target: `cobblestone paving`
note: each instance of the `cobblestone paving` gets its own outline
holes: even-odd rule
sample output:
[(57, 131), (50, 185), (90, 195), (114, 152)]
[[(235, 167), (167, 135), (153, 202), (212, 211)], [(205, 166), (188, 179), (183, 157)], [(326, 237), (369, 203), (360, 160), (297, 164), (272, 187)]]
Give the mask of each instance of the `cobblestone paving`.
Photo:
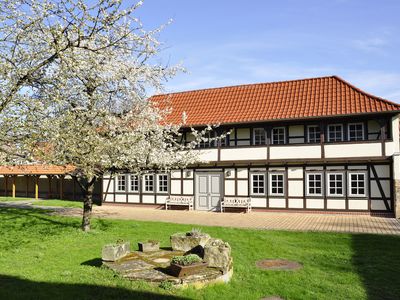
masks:
[(400, 221), (399, 219), (361, 214), (335, 214), (280, 212), (263, 212), (239, 213), (227, 213), (173, 210), (164, 210), (151, 208), (126, 206), (103, 205), (99, 207), (94, 207), (94, 215), (102, 217), (151, 221), (172, 222), (172, 223), (217, 226), (262, 229), (277, 230), (310, 231), (339, 232), (356, 233), (393, 234), (400, 235)]

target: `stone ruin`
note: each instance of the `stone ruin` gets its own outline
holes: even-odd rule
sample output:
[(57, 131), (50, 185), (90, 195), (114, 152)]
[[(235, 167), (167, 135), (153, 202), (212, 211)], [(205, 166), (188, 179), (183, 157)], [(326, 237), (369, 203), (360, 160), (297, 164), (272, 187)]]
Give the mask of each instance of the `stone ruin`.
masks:
[[(114, 244), (104, 245), (102, 252), (102, 257), (103, 265), (113, 270), (121, 276), (130, 280), (143, 280), (148, 282), (157, 283), (169, 282), (177, 286), (193, 285), (198, 287), (202, 287), (206, 284), (218, 282), (228, 282), (233, 274), (233, 262), (231, 254), (231, 248), (229, 244), (220, 239), (216, 239), (207, 234), (192, 229), (192, 232), (182, 233), (177, 233), (170, 236), (171, 248), (160, 248), (156, 241), (148, 241), (152, 243), (147, 247), (140, 243), (140, 249), (146, 251), (131, 251), (129, 242), (120, 241)], [(204, 269), (200, 270), (195, 274), (179, 278), (171, 275), (170, 270), (171, 259), (175, 256), (186, 255), (191, 253), (198, 254), (207, 265)]]

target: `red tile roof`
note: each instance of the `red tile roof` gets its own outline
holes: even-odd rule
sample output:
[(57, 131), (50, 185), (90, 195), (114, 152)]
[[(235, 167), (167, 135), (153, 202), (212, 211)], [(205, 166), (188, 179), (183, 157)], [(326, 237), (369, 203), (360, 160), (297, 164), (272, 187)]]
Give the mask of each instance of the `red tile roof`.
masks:
[(3, 175), (63, 175), (72, 172), (76, 168), (72, 166), (66, 166), (44, 165), (20, 165), (18, 166), (0, 166), (0, 174)]
[(185, 112), (187, 117), (186, 126), (213, 124), (245, 123), (250, 122), (328, 117), (343, 115), (353, 115), (371, 113), (400, 111), (400, 105), (369, 94), (355, 87), (337, 76), (326, 77), (277, 82), (243, 85), (190, 91), (153, 96), (149, 98), (162, 108), (168, 106), (172, 108), (172, 112), (165, 118), (168, 123), (178, 124), (182, 122), (182, 113)]

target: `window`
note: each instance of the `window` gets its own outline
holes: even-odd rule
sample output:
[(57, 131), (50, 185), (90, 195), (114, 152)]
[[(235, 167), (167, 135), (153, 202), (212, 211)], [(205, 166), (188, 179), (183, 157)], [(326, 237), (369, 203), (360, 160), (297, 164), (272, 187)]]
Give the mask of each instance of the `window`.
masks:
[(139, 190), (139, 176), (137, 175), (130, 175), (130, 191), (133, 192), (138, 192)]
[(344, 176), (343, 173), (328, 173), (327, 176), (327, 192), (328, 196), (343, 196), (344, 194), (344, 189), (343, 180)]
[(307, 176), (307, 195), (314, 196), (322, 196), (322, 173), (308, 173)]
[(256, 145), (264, 145), (265, 143), (265, 130), (262, 128), (257, 128), (253, 129), (253, 144)]
[(149, 174), (144, 176), (144, 191), (147, 192), (154, 192), (154, 175)]
[(320, 129), (318, 125), (312, 125), (307, 127), (308, 131), (307, 130), (308, 142), (311, 143), (320, 143)]
[(224, 136), (225, 134), (226, 136), (220, 139), (219, 142), (220, 146), (223, 147), (227, 145), (227, 142), (228, 136), (226, 132), (223, 132)]
[(118, 175), (117, 178), (117, 191), (126, 191), (126, 175)]
[(168, 175), (166, 174), (159, 174), (157, 175), (158, 181), (157, 179), (158, 184), (157, 191), (161, 193), (167, 193), (168, 191)]
[(271, 173), (270, 176), (270, 195), (283, 196), (284, 194), (284, 174), (280, 173)]
[(199, 144), (198, 145), (199, 148), (209, 148), (214, 146), (214, 142), (215, 134), (214, 132), (208, 131), (203, 135)]
[(331, 125), (328, 125), (328, 142), (343, 141), (343, 128), (342, 124), (335, 124)]
[(285, 144), (285, 127), (277, 127), (272, 129), (272, 144)]
[(349, 141), (354, 141), (363, 140), (364, 138), (364, 128), (363, 123), (351, 123), (353, 124), (348, 124), (348, 137)]
[(265, 193), (265, 175), (263, 174), (252, 174), (251, 177), (252, 185), (252, 189), (251, 191), (253, 195), (264, 195)]
[(354, 196), (361, 197), (366, 196), (366, 184), (365, 186), (366, 173), (362, 172), (355, 173), (353, 172), (349, 174), (349, 194), (350, 196)]

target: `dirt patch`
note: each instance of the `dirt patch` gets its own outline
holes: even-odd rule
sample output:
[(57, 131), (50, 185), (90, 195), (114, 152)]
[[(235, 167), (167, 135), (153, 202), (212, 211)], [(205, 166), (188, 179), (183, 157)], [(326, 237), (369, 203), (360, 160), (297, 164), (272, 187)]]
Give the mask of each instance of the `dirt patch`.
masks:
[(303, 268), (302, 264), (299, 263), (295, 261), (291, 261), (282, 259), (264, 259), (266, 260), (261, 260), (256, 262), (256, 266), (261, 269), (270, 270), (297, 270)]

